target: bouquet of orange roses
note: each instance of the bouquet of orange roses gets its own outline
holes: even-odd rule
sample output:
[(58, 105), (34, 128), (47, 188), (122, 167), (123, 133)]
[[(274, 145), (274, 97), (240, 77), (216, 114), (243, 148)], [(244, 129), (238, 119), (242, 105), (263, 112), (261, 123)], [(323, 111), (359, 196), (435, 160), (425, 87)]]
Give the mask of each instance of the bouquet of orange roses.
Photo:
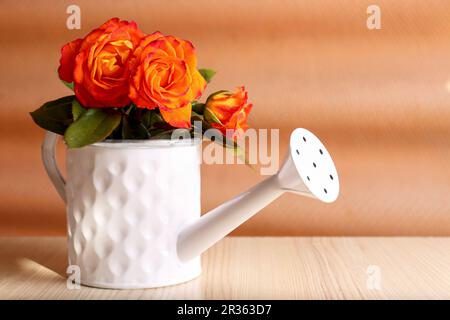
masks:
[(169, 138), (174, 129), (183, 128), (192, 132), (195, 121), (200, 121), (203, 131), (213, 127), (234, 141), (247, 129), (247, 118), (252, 106), (247, 101), (247, 93), (243, 87), (238, 87), (234, 93), (224, 90), (218, 91), (210, 95), (203, 104), (199, 100), (215, 72), (209, 69), (198, 69), (195, 49), (191, 42), (157, 32), (147, 35), (137, 28), (136, 23), (113, 18), (91, 32), (83, 38), (72, 41), (63, 46), (58, 71), (59, 77), (67, 87), (73, 90), (74, 94), (46, 103), (30, 115), (40, 127), (63, 136), (68, 148), (77, 148), (107, 139), (156, 139)]

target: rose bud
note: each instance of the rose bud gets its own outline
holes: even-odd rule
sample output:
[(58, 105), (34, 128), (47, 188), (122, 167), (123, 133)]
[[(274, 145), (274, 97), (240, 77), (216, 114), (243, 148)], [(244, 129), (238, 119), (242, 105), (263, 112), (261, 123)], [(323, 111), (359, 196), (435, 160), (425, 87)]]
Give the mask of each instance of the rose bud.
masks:
[(220, 131), (226, 136), (236, 140), (248, 129), (247, 119), (248, 115), (252, 108), (252, 104), (247, 103), (248, 95), (243, 86), (236, 88), (235, 94), (227, 91), (221, 91), (215, 94), (212, 94), (207, 100), (205, 106), (205, 119), (212, 127), (217, 129)]

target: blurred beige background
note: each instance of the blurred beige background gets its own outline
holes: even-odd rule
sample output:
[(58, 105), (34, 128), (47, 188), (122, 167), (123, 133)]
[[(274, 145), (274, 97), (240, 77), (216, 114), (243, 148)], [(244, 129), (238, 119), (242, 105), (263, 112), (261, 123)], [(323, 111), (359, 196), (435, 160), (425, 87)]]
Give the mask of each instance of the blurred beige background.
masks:
[[(279, 128), (281, 133), (281, 156), (286, 150), (287, 136), (294, 127), (306, 127), (320, 136), (333, 155), (340, 174), (341, 195), (336, 203), (329, 205), (293, 195), (285, 195), (234, 232), (235, 235), (450, 235), (450, 1), (374, 1), (382, 10), (382, 30), (368, 30), (366, 9), (373, 1), (354, 0), (282, 1), (161, 1), (19, 1), (1, 0), (0, 5), (0, 151), (0, 234), (65, 234), (65, 213), (63, 204), (47, 178), (40, 160), (40, 145), (44, 132), (32, 123), (28, 113), (44, 102), (71, 93), (59, 81), (56, 74), (60, 47), (65, 43), (88, 32), (113, 16), (136, 21), (142, 30), (149, 33), (156, 30), (191, 40), (197, 48), (199, 65), (219, 70), (208, 92), (245, 84), (254, 105), (249, 124), (257, 128)], [(256, 183), (262, 177), (244, 166), (216, 165), (202, 167), (203, 185), (202, 205), (205, 212)], [(68, 4), (81, 6), (82, 30), (68, 30), (65, 26)]]

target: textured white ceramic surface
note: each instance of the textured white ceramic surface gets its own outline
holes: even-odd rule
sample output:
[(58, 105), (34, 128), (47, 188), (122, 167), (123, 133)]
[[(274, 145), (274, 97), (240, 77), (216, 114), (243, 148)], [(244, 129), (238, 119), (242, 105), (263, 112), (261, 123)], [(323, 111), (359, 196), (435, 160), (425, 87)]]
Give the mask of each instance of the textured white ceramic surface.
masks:
[(72, 149), (67, 151), (67, 164), (66, 193), (67, 203), (69, 264), (79, 266), (81, 273), (81, 283), (86, 285), (110, 288), (150, 288), (180, 283), (197, 277), (201, 273), (200, 257), (184, 262), (179, 261), (176, 250), (177, 235), (181, 227), (200, 216), (200, 148), (198, 143), (147, 142), (100, 143), (78, 149)]

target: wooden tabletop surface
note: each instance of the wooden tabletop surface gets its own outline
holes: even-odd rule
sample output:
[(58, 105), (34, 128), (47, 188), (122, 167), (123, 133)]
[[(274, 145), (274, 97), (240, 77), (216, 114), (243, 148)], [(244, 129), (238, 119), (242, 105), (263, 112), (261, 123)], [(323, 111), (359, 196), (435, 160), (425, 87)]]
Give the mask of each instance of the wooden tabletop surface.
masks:
[(450, 299), (450, 238), (385, 238), (269, 237), (234, 237), (225, 239), (203, 255), (203, 273), (201, 277), (184, 284), (156, 289), (136, 290), (108, 290), (85, 287), (69, 290), (66, 285), (66, 240), (62, 237), (0, 237), (0, 299), (7, 299), (415, 299)]

